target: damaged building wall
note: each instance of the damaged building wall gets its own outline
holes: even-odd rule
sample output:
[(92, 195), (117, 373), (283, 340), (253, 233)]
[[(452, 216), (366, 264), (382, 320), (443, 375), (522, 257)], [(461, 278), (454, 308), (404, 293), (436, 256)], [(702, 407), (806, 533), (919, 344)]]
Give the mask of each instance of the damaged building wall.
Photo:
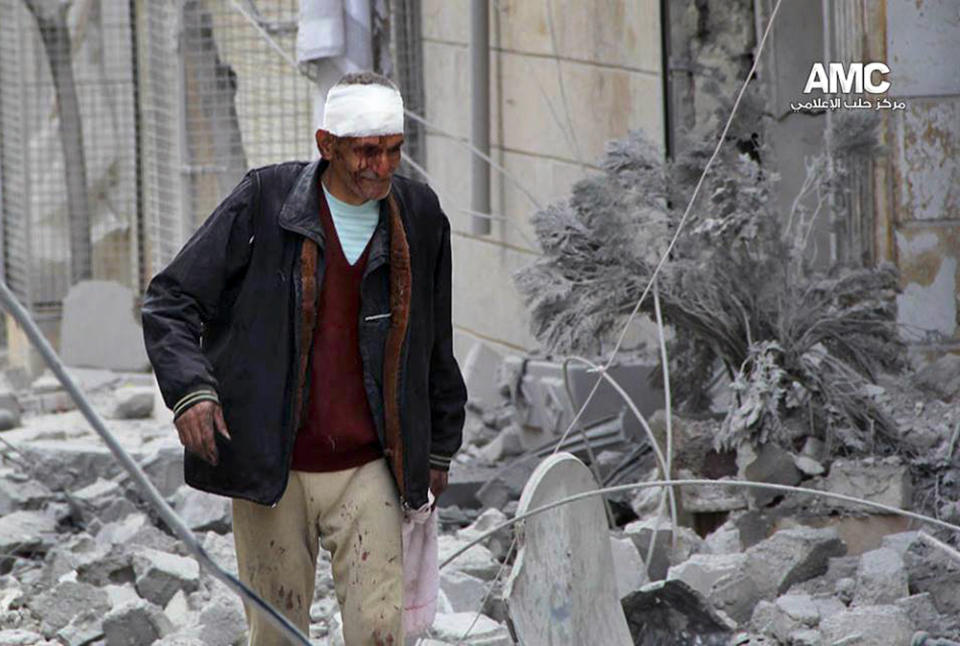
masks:
[[(643, 128), (654, 141), (662, 140), (661, 44), (658, 1), (590, 3), (498, 1), (490, 3), (491, 147), (493, 158), (528, 188), (542, 205), (566, 197), (574, 182), (593, 172), (605, 141), (623, 136), (629, 129)], [(513, 285), (511, 274), (537, 257), (529, 218), (535, 206), (496, 170), (491, 172), (491, 210), (510, 219), (508, 223), (493, 221), (490, 235), (476, 236), (470, 233), (470, 215), (462, 210), (470, 207), (470, 154), (448, 136), (433, 131), (426, 136), (426, 166), (455, 232), (453, 238), (456, 353), (461, 360), (478, 337), (514, 351), (536, 347), (528, 329), (528, 316)], [(462, 141), (470, 137), (469, 2), (432, 0), (422, 4), (422, 42), (427, 119)]]

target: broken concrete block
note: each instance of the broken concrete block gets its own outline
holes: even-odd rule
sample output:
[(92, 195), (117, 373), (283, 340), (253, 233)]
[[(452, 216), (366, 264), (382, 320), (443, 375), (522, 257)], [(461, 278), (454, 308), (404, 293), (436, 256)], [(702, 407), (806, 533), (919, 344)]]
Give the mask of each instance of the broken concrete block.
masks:
[(489, 463), (494, 463), (524, 453), (524, 448), (520, 436), (522, 432), (519, 426), (513, 424), (500, 431), (496, 437), (480, 449), (479, 454), (482, 459)]
[(44, 554), (56, 540), (56, 523), (54, 518), (42, 511), (15, 511), (0, 518), (0, 554), (5, 566), (9, 566), (9, 555), (16, 555), (34, 553)]
[(482, 341), (477, 341), (471, 348), (464, 361), (462, 371), (469, 399), (479, 403), (485, 407), (491, 407), (499, 404), (502, 398), (499, 392), (498, 381), (498, 376), (503, 359), (502, 355)]
[[(495, 577), (500, 568), (500, 564), (495, 559), (489, 549), (478, 543), (459, 556), (444, 569), (459, 571), (487, 581)], [(439, 563), (443, 562), (456, 551), (465, 545), (468, 541), (462, 540), (450, 535), (439, 535), (438, 540), (438, 549)]]
[(908, 531), (894, 534), (888, 534), (881, 539), (881, 547), (891, 549), (898, 553), (902, 558), (910, 548), (919, 538), (919, 531)]
[[(514, 565), (504, 587), (504, 596), (519, 641), (523, 643), (600, 643), (612, 646), (632, 644), (617, 591), (607, 521), (602, 501), (599, 497), (588, 497), (533, 516), (525, 520)], [(591, 472), (579, 459), (569, 453), (559, 452), (543, 460), (537, 467), (523, 491), (517, 511), (520, 514), (574, 494), (596, 490), (598, 486)], [(555, 590), (563, 590), (563, 600), (558, 602)], [(557, 603), (562, 603), (563, 611), (557, 612)], [(552, 621), (544, 622), (544, 616), (550, 616)]]
[(901, 646), (911, 643), (915, 627), (912, 621), (900, 607), (889, 605), (863, 606), (852, 608), (825, 619), (819, 624), (825, 644), (833, 644), (841, 640), (849, 640), (842, 643), (860, 643), (875, 646)]
[(63, 392), (64, 388), (62, 383), (57, 376), (52, 373), (48, 368), (43, 373), (34, 380), (30, 385), (30, 390), (35, 394), (39, 394)]
[(208, 646), (230, 646), (238, 642), (247, 630), (243, 605), (237, 595), (230, 593), (216, 595), (201, 611), (199, 617), (199, 639)]
[(960, 563), (953, 559), (947, 558), (940, 549), (930, 545), (925, 541), (916, 541), (909, 548), (903, 557), (908, 573), (910, 589), (914, 594), (928, 592), (939, 612), (949, 617), (960, 617), (960, 595), (956, 594), (960, 587)]
[[(711, 486), (687, 486), (678, 488), (683, 510), (690, 513), (706, 513), (727, 512), (748, 508), (747, 491), (742, 488), (719, 485)], [(683, 470), (677, 473), (677, 479), (695, 478), (696, 476), (691, 472)], [(720, 480), (727, 480), (727, 477)]]
[[(472, 524), (455, 532), (457, 538), (466, 541), (473, 540), (507, 521), (507, 516), (497, 508), (490, 508), (483, 511)], [(507, 527), (485, 538), (481, 544), (487, 547), (497, 560), (501, 560), (505, 557), (512, 541), (513, 534), (511, 527)]]
[(705, 598), (680, 580), (669, 580), (650, 583), (621, 600), (628, 623), (633, 644), (671, 644), (678, 643), (701, 644), (726, 644), (735, 624), (721, 613), (717, 612)]
[(183, 450), (180, 446), (163, 446), (144, 456), (140, 465), (158, 491), (165, 497), (173, 496), (180, 487), (184, 485)]
[[(739, 455), (742, 451), (752, 452), (755, 457), (752, 461), (744, 456), (745, 465), (743, 469), (744, 479), (751, 481), (792, 486), (796, 485), (802, 480), (802, 474), (795, 464), (792, 455), (781, 447), (771, 443), (766, 443), (754, 452), (748, 445), (744, 444), (738, 451), (738, 462), (742, 459)], [(767, 505), (775, 499), (783, 495), (781, 492), (763, 489), (751, 488), (748, 493), (758, 507), (762, 507)]]
[(19, 510), (37, 510), (53, 497), (53, 493), (44, 484), (33, 478), (24, 479), (16, 476), (13, 472), (7, 471), (0, 475), (0, 516)]
[(728, 554), (740, 552), (743, 548), (740, 539), (740, 530), (733, 524), (728, 522), (723, 525), (705, 537), (705, 552), (713, 554)]
[(96, 534), (97, 540), (108, 544), (124, 544), (129, 543), (134, 536), (144, 528), (151, 525), (148, 517), (144, 514), (138, 512), (127, 516), (118, 520), (105, 523)]
[(210, 530), (220, 533), (229, 532), (232, 525), (232, 506), (229, 498), (212, 494), (198, 490), (188, 485), (182, 485), (172, 497), (171, 504), (176, 512), (190, 529), (204, 532)]
[(132, 583), (126, 583), (121, 585), (113, 584), (105, 585), (101, 588), (107, 593), (111, 609), (115, 609), (128, 602), (140, 599)]
[(769, 599), (784, 593), (793, 585), (823, 574), (827, 569), (829, 558), (844, 555), (847, 549), (834, 528), (816, 529), (802, 526), (778, 531), (772, 536), (745, 551), (747, 558), (746, 571), (749, 577), (755, 581), (764, 598)]
[(104, 617), (103, 624), (106, 646), (136, 646), (142, 644), (151, 644), (173, 631), (173, 626), (160, 608), (143, 599), (129, 602), (111, 611)]
[(77, 580), (99, 586), (131, 582), (135, 579), (135, 575), (132, 564), (131, 555), (126, 545), (106, 544), (102, 543), (97, 545), (97, 550), (86, 555), (76, 564)]
[(50, 637), (69, 624), (74, 617), (87, 612), (91, 612), (101, 617), (111, 608), (106, 592), (94, 586), (85, 583), (66, 581), (30, 599), (27, 604), (42, 620), (41, 628), (43, 633)]
[(619, 598), (621, 598), (645, 585), (649, 580), (643, 559), (631, 538), (620, 538), (611, 536), (610, 541)]
[(822, 475), (825, 471), (824, 466), (818, 461), (803, 455), (793, 455), (794, 463), (798, 470), (806, 476), (812, 477)]
[(116, 419), (144, 419), (152, 416), (155, 402), (155, 396), (153, 387), (125, 386), (114, 390), (115, 401), (111, 416)]
[(135, 317), (134, 294), (132, 290), (116, 282), (91, 280), (79, 282), (72, 286), (63, 301), (63, 311), (60, 333), (61, 357), (66, 365), (127, 371), (147, 371), (150, 366), (143, 340), (143, 332)]
[(481, 579), (456, 571), (445, 568), (440, 575), (440, 587), (447, 599), (453, 612), (474, 612), (479, 608), (485, 595), (486, 583)]
[(887, 547), (866, 552), (861, 555), (856, 578), (857, 587), (853, 600), (854, 605), (882, 605), (891, 604), (899, 599), (909, 595), (907, 572), (902, 557), (895, 551)]
[[(829, 474), (824, 478), (813, 483), (813, 488), (854, 497), (902, 509), (909, 509), (912, 493), (911, 480), (908, 467), (895, 457), (880, 460), (872, 458), (861, 460), (837, 460), (832, 463)], [(852, 510), (869, 513), (876, 513), (877, 509), (831, 498), (825, 498), (825, 504), (833, 508)]]
[(39, 633), (30, 630), (20, 629), (5, 629), (0, 631), (0, 645), (5, 646), (34, 646), (46, 643), (43, 636)]
[[(477, 616), (476, 612), (460, 612), (451, 614), (438, 614), (430, 630), (431, 635), (441, 641), (453, 643), (455, 642), (473, 646), (511, 646), (513, 642), (506, 627), (498, 623), (486, 615)], [(468, 630), (469, 634), (466, 639), (462, 639)]]
[(676, 579), (682, 581), (704, 596), (710, 598), (715, 587), (720, 581), (734, 576), (744, 571), (747, 559), (746, 555), (741, 553), (733, 554), (694, 554), (684, 562), (669, 568), (666, 578), (670, 580)]
[(954, 622), (949, 618), (939, 613), (931, 595), (927, 593), (921, 593), (898, 599), (895, 605), (903, 610), (913, 621), (916, 627), (933, 634), (947, 634)]
[(131, 558), (137, 579), (135, 585), (141, 597), (159, 606), (165, 606), (178, 590), (189, 592), (197, 589), (199, 581), (199, 566), (194, 559), (161, 552), (153, 549), (142, 549)]
[(670, 519), (666, 517), (653, 517), (642, 520), (633, 521), (624, 527), (624, 535), (633, 541), (641, 555), (645, 558), (649, 551), (650, 541), (655, 540), (653, 555), (647, 566), (647, 573), (652, 581), (661, 580), (667, 576), (667, 571), (670, 566), (684, 562), (694, 554), (705, 551), (704, 541), (693, 531), (683, 526), (679, 526), (675, 544), (672, 538), (672, 528)]
[(915, 384), (922, 389), (946, 402), (951, 402), (960, 390), (960, 355), (948, 353), (916, 372)]
[(94, 517), (98, 518), (103, 522), (109, 522), (123, 518), (136, 511), (135, 505), (123, 495), (123, 491), (118, 484), (111, 480), (98, 478), (97, 481), (72, 493), (68, 499), (77, 514), (88, 521)]
[(86, 646), (103, 637), (102, 623), (103, 619), (103, 612), (99, 610), (95, 611), (88, 610), (75, 615), (70, 622), (56, 633), (57, 641), (66, 646)]

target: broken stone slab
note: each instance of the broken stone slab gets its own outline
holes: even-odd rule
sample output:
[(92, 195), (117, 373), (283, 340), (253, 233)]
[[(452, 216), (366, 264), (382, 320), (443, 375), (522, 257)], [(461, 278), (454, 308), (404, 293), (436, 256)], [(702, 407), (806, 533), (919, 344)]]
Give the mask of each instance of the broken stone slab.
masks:
[(140, 599), (133, 584), (127, 583), (122, 585), (112, 584), (102, 586), (102, 588), (107, 594), (111, 605), (111, 609), (115, 609), (130, 601), (134, 601)]
[(728, 522), (723, 525), (712, 532), (704, 539), (705, 543), (705, 552), (713, 554), (728, 554), (740, 552), (743, 548), (741, 544), (740, 535), (740, 530), (733, 524)]
[(903, 557), (914, 543), (919, 540), (919, 531), (908, 531), (892, 534), (888, 534), (881, 539), (881, 547), (894, 550), (898, 554)]
[(661, 644), (702, 644), (706, 646), (718, 646), (726, 644), (735, 625), (731, 620), (715, 610), (705, 598), (680, 580), (667, 580), (648, 584), (626, 596), (622, 601), (623, 608), (630, 630), (632, 643), (644, 646), (655, 646)]
[(246, 632), (246, 623), (243, 605), (239, 598), (234, 593), (217, 594), (200, 612), (198, 620), (199, 629), (198, 636), (201, 641), (208, 646), (229, 646), (239, 642)]
[(29, 599), (27, 605), (42, 620), (41, 631), (48, 637), (52, 637), (71, 622), (74, 618), (85, 613), (92, 613), (101, 618), (110, 608), (107, 594), (101, 589), (89, 584), (71, 581), (65, 581)]
[(650, 542), (655, 540), (653, 554), (647, 566), (647, 573), (651, 581), (661, 580), (666, 577), (669, 566), (684, 562), (694, 554), (705, 550), (704, 541), (688, 527), (679, 526), (674, 546), (673, 531), (669, 517), (655, 517), (634, 521), (626, 525), (623, 530), (625, 536), (632, 540), (644, 559), (649, 551)]
[(55, 642), (47, 642), (41, 634), (30, 630), (14, 628), (0, 630), (0, 646), (38, 646), (48, 644), (55, 644)]
[(141, 597), (161, 607), (166, 605), (178, 590), (189, 592), (197, 589), (199, 582), (199, 566), (194, 559), (147, 548), (138, 551), (131, 559), (136, 577), (136, 588)]
[(118, 474), (121, 468), (109, 448), (102, 444), (72, 439), (52, 440), (43, 439), (32, 441), (22, 441), (17, 444), (19, 448), (35, 468), (35, 472), (43, 484), (52, 490), (60, 490), (73, 491), (92, 483), (99, 477), (110, 478)]
[(931, 595), (927, 593), (921, 593), (902, 598), (896, 601), (895, 605), (903, 610), (913, 621), (916, 627), (932, 634), (948, 635), (951, 630), (960, 631), (960, 618), (955, 617), (951, 619), (939, 613)]
[(801, 526), (778, 531), (773, 536), (747, 549), (746, 574), (756, 582), (762, 598), (771, 599), (784, 593), (793, 585), (823, 574), (827, 569), (829, 558), (846, 554), (846, 547), (834, 528), (818, 529)]
[(65, 365), (128, 371), (147, 371), (150, 366), (143, 339), (143, 332), (135, 317), (135, 296), (132, 290), (118, 283), (110, 281), (89, 280), (79, 282), (72, 286), (63, 301), (63, 313), (60, 331), (60, 353)]
[(903, 557), (908, 573), (910, 590), (915, 594), (926, 592), (930, 594), (939, 612), (947, 617), (960, 617), (960, 594), (956, 594), (960, 587), (960, 563), (946, 556), (941, 550), (930, 545), (925, 541), (917, 541), (910, 545)]
[[(681, 503), (683, 510), (690, 513), (709, 513), (728, 512), (748, 508), (748, 493), (742, 488), (719, 485), (707, 486), (699, 485), (697, 486), (687, 486), (679, 488)], [(684, 470), (677, 473), (677, 479), (692, 479), (696, 477), (692, 472)], [(731, 478), (722, 478), (719, 480), (731, 480)]]
[(890, 548), (881, 548), (862, 553), (856, 576), (857, 585), (853, 600), (853, 605), (887, 605), (909, 595), (908, 577), (904, 562), (899, 553)]
[(114, 404), (111, 413), (111, 417), (117, 419), (144, 419), (152, 416), (155, 403), (155, 395), (153, 387), (133, 386), (125, 386), (114, 390)]
[(643, 559), (632, 539), (623, 537), (610, 536), (611, 550), (616, 578), (618, 595), (621, 599), (628, 594), (638, 589), (649, 582), (649, 579)]
[(21, 473), (5, 470), (0, 476), (0, 516), (19, 510), (37, 510), (54, 497), (52, 491), (38, 480)]
[(488, 345), (482, 341), (476, 341), (468, 352), (463, 364), (462, 371), (469, 398), (485, 407), (491, 407), (497, 405), (502, 400), (497, 381), (498, 374), (503, 361), (503, 356)]
[(521, 436), (524, 432), (517, 424), (510, 424), (499, 432), (490, 442), (479, 449), (479, 457), (488, 463), (495, 463), (505, 459), (519, 455), (524, 452), (524, 445)]
[(917, 372), (915, 376), (915, 385), (946, 402), (952, 402), (960, 390), (960, 355), (947, 353)]
[(747, 559), (746, 555), (741, 553), (725, 554), (704, 554), (692, 554), (689, 559), (677, 565), (670, 567), (666, 576), (667, 580), (681, 580), (699, 593), (709, 598), (712, 596), (715, 587), (724, 580), (738, 575), (744, 572)]
[(131, 583), (136, 579), (130, 552), (126, 545), (97, 544), (96, 551), (84, 555), (82, 559), (76, 566), (77, 580), (100, 586), (106, 586), (112, 584), (118, 584)]
[(833, 644), (842, 640), (849, 640), (843, 643), (869, 644), (873, 646), (902, 646), (911, 642), (915, 629), (913, 622), (900, 607), (889, 605), (854, 607), (823, 620), (819, 625), (825, 644)]
[[(179, 488), (184, 485), (183, 450), (181, 446), (160, 446), (147, 453), (140, 462), (140, 466), (157, 489), (165, 498), (174, 495)], [(122, 481), (126, 481), (125, 476)]]
[[(488, 548), (481, 544), (473, 546), (450, 563), (445, 569), (462, 572), (481, 579), (487, 581), (495, 577), (499, 571), (500, 565)], [(438, 562), (442, 563), (454, 553), (468, 542), (451, 535), (439, 535), (438, 540)]]
[[(868, 458), (861, 460), (835, 460), (831, 465), (829, 473), (826, 477), (812, 481), (812, 488), (850, 496), (906, 510), (910, 507), (912, 491), (911, 480), (908, 467), (896, 457), (882, 459)], [(832, 498), (824, 498), (824, 504), (831, 508), (857, 511), (865, 513), (878, 513), (876, 508)]]
[(125, 604), (112, 610), (104, 617), (103, 626), (106, 646), (132, 646), (142, 644), (151, 644), (173, 631), (174, 627), (164, 614), (161, 608), (143, 599), (139, 599)]
[(98, 478), (95, 482), (71, 493), (68, 499), (75, 513), (88, 522), (92, 518), (97, 518), (102, 522), (108, 522), (124, 518), (136, 510), (135, 505), (123, 495), (121, 487), (115, 481)]
[(212, 494), (198, 490), (188, 485), (182, 485), (176, 492), (172, 498), (171, 503), (174, 509), (188, 527), (195, 531), (205, 532), (210, 530), (220, 533), (229, 532), (232, 526), (232, 504), (229, 498)]
[[(489, 531), (507, 521), (507, 516), (497, 508), (488, 508), (482, 512), (472, 524), (457, 531), (456, 535), (458, 539), (466, 541), (474, 540)], [(488, 548), (496, 559), (501, 560), (506, 556), (512, 542), (513, 534), (509, 526), (483, 539), (481, 544)]]
[(480, 579), (458, 571), (453, 571), (448, 568), (441, 572), (440, 579), (440, 589), (445, 595), (452, 612), (474, 612), (479, 608), (485, 596), (486, 583)]
[(43, 511), (25, 511), (12, 512), (0, 518), (0, 552), (4, 571), (8, 570), (10, 565), (10, 555), (45, 554), (56, 541), (56, 521), (52, 516)]
[(86, 646), (98, 640), (104, 636), (102, 627), (103, 619), (103, 613), (99, 611), (85, 611), (74, 616), (70, 622), (56, 633), (56, 639), (65, 646)]
[[(793, 456), (787, 451), (772, 443), (764, 444), (757, 450), (745, 443), (738, 447), (738, 463), (743, 464), (742, 473), (743, 479), (750, 481), (793, 486), (799, 484), (803, 475), (794, 462)], [(758, 507), (765, 507), (784, 493), (778, 491), (756, 488), (752, 488), (746, 493)]]
[[(504, 596), (517, 637), (521, 643), (599, 643), (611, 646), (632, 644), (630, 634), (617, 593), (606, 515), (601, 497), (588, 497), (527, 518), (519, 535), (517, 556), (504, 588)], [(598, 487), (590, 470), (572, 454), (560, 452), (545, 459), (538, 465), (521, 495), (518, 514), (582, 492), (595, 491)]]
[(450, 614), (438, 614), (429, 632), (430, 636), (439, 640), (465, 644), (472, 646), (511, 646), (513, 642), (506, 628), (489, 617), (482, 614), (477, 616), (476, 612), (461, 612)]

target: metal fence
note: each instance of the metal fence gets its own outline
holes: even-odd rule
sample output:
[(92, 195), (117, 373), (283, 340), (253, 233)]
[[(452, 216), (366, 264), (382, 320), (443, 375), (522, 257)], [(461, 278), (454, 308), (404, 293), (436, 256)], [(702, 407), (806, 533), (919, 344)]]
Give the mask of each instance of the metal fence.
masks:
[[(89, 278), (118, 281), (141, 294), (150, 278), (173, 258), (190, 235), (250, 168), (286, 160), (313, 158), (315, 84), (273, 48), (295, 55), (299, 0), (76, 0), (70, 4), (40, 0), (0, 0), (0, 203), (2, 207), (2, 270), (9, 286), (35, 316), (58, 318), (64, 295), (75, 282)], [(372, 4), (377, 69), (397, 78), (412, 109), (421, 112), (423, 96), (418, 3), (411, 0), (375, 0)], [(408, 153), (422, 162), (423, 150), (418, 124), (408, 121)]]

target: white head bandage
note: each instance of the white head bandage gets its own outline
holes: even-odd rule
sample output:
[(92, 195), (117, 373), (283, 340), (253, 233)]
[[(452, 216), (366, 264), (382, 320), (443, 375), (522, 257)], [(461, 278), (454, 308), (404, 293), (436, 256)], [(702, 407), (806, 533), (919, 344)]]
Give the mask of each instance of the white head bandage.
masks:
[(322, 129), (341, 137), (358, 137), (403, 134), (404, 115), (402, 97), (395, 88), (375, 84), (346, 84), (333, 86), (328, 93), (325, 104)]

